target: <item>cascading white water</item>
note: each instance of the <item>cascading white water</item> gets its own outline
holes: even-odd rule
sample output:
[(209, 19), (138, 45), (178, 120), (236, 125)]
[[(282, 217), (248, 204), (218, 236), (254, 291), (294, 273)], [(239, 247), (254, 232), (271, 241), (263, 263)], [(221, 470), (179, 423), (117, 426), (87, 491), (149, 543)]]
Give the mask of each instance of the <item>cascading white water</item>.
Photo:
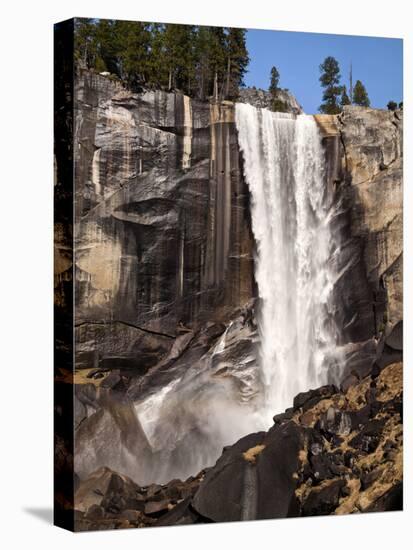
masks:
[[(338, 275), (335, 264), (340, 249), (333, 228), (336, 209), (333, 193), (327, 183), (324, 156), (320, 133), (313, 116), (279, 114), (242, 104), (236, 104), (236, 119), (239, 144), (243, 154), (245, 178), (251, 193), (252, 227), (257, 246), (256, 273), (260, 302), (258, 322), (260, 335), (260, 358), (257, 365), (255, 346), (256, 330), (244, 317), (245, 312), (232, 319), (215, 343), (195, 362), (189, 361), (176, 378), (133, 404), (140, 424), (152, 452), (138, 458), (127, 453), (121, 469), (140, 483), (163, 483), (173, 478), (185, 478), (214, 463), (224, 446), (232, 444), (246, 434), (270, 428), (274, 414), (290, 407), (296, 394), (329, 382), (337, 382), (340, 377), (341, 355), (335, 318), (333, 291)], [(248, 507), (245, 519), (255, 516)], [(255, 480), (247, 478), (245, 482), (247, 489)]]
[(298, 393), (338, 379), (341, 359), (337, 344), (338, 333), (334, 318), (333, 286), (337, 276), (334, 260), (338, 251), (338, 245), (331, 229), (331, 222), (334, 215), (332, 191), (326, 183), (324, 153), (317, 124), (312, 116), (275, 113), (243, 104), (236, 104), (236, 120), (240, 146), (244, 159), (244, 170), (252, 201), (252, 228), (257, 245), (256, 264), (256, 276), (261, 304), (259, 323), (261, 340), (261, 365), (265, 390), (263, 413), (270, 420), (274, 413), (291, 406), (294, 396)]

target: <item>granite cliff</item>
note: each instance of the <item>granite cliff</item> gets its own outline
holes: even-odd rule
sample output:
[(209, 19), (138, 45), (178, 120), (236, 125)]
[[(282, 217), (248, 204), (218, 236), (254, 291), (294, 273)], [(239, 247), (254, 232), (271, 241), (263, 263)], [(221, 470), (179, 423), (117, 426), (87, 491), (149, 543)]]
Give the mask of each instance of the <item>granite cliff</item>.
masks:
[[(74, 121), (75, 219), (74, 235), (75, 293), (75, 463), (79, 528), (115, 527), (351, 512), (399, 508), (401, 479), (402, 240), (402, 113), (347, 106), (339, 116), (316, 115), (323, 137), (330, 184), (341, 210), (334, 227), (343, 240), (340, 275), (336, 285), (339, 319), (346, 360), (340, 387), (329, 386), (297, 398), (292, 409), (275, 419), (275, 425), (267, 432), (252, 433), (225, 451), (214, 467), (208, 469), (220, 454), (228, 432), (212, 442), (208, 422), (214, 405), (217, 426), (225, 410), (235, 417), (244, 406), (253, 408), (260, 394), (257, 346), (259, 338), (255, 317), (257, 295), (254, 274), (254, 241), (251, 228), (249, 190), (244, 180), (232, 102), (200, 102), (182, 94), (159, 91), (132, 93), (109, 78), (84, 70), (76, 77)], [(67, 233), (56, 231), (56, 306), (67, 304), (72, 265), (67, 249)], [(162, 389), (186, 382), (180, 399), (157, 418), (148, 417), (146, 405)], [(163, 485), (147, 486), (158, 464), (166, 460), (174, 466), (159, 477)], [(195, 443), (210, 449), (206, 454), (187, 460)], [(241, 432), (230, 432), (232, 442), (255, 429), (246, 424)], [(187, 481), (165, 483), (173, 477), (183, 477), (189, 468), (195, 476)], [(243, 91), (241, 101), (256, 103), (256, 92)], [(177, 430), (179, 446), (168, 440), (171, 425)], [(151, 466), (141, 475), (135, 456)], [(98, 483), (102, 498), (86, 499)], [(265, 493), (268, 479), (278, 488), (272, 496)], [(61, 384), (72, 381), (63, 367), (60, 373)], [(234, 509), (225, 502), (224, 493), (240, 504)], [(109, 448), (97, 434), (106, 434), (114, 445)], [(300, 106), (291, 100), (292, 112)]]

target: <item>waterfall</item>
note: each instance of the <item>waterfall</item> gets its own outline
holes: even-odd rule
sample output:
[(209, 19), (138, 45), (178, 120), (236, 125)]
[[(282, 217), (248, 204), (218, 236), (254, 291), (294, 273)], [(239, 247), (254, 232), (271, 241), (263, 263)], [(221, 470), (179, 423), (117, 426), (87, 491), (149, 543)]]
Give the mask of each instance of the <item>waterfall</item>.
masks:
[(260, 362), (265, 392), (263, 408), (264, 415), (269, 421), (272, 415), (290, 406), (296, 394), (338, 379), (341, 362), (334, 306), (333, 291), (337, 274), (334, 260), (338, 253), (339, 244), (332, 230), (332, 222), (334, 218), (333, 191), (327, 186), (324, 153), (319, 130), (313, 116), (276, 113), (243, 104), (236, 104), (236, 122), (244, 163), (244, 172), (251, 196), (252, 227), (256, 243), (255, 273), (260, 299), (259, 325), (260, 333)]

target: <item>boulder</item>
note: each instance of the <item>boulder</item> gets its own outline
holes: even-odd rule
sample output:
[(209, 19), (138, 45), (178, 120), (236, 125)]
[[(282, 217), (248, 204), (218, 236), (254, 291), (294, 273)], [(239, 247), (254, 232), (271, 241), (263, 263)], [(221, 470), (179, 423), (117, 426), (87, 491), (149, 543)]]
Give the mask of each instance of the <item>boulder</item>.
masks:
[(298, 455), (302, 445), (302, 433), (293, 422), (271, 428), (266, 437), (261, 433), (252, 435), (242, 439), (224, 453), (215, 466), (207, 474), (193, 500), (193, 506), (200, 515), (214, 521), (234, 521), (242, 519), (261, 519), (293, 516), (297, 513), (297, 504), (294, 492), (296, 485), (293, 475), (298, 469)]
[(326, 399), (337, 393), (337, 387), (333, 385), (326, 385), (319, 388), (300, 393), (294, 397), (293, 405), (293, 409), (297, 410), (301, 408), (304, 412), (316, 404), (323, 399)]
[(145, 504), (144, 511), (146, 515), (153, 517), (157, 517), (167, 512), (170, 508), (170, 501), (165, 499), (166, 500), (154, 501), (149, 501)]
[(343, 489), (347, 483), (343, 480), (336, 480), (328, 482), (319, 488), (312, 490), (304, 503), (302, 510), (302, 516), (309, 516), (328, 515), (334, 512), (338, 505)]

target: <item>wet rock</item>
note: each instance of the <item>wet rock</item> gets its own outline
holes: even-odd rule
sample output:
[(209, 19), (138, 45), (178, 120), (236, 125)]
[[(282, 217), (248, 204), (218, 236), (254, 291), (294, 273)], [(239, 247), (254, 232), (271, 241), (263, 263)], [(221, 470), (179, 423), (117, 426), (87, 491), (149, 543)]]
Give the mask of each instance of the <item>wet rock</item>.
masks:
[(153, 517), (157, 517), (166, 513), (169, 509), (170, 501), (168, 500), (162, 500), (160, 501), (150, 501), (145, 504), (144, 511), (146, 515)]
[(335, 436), (347, 435), (350, 433), (352, 424), (351, 419), (348, 413), (342, 411), (335, 408), (331, 406), (320, 418), (320, 429), (327, 434)]
[(351, 420), (351, 429), (354, 431), (358, 430), (364, 426), (368, 421), (371, 416), (372, 408), (370, 404), (356, 411), (353, 411), (348, 413)]
[(123, 511), (122, 512), (122, 518), (132, 523), (136, 523), (139, 522), (143, 520), (143, 515), (140, 511), (132, 509), (127, 509)]
[(349, 441), (349, 445), (356, 449), (369, 453), (374, 452), (378, 445), (380, 440), (381, 434), (382, 429), (386, 422), (386, 419), (373, 419), (368, 422), (361, 430), (356, 436)]
[(274, 424), (278, 424), (289, 420), (293, 417), (294, 411), (294, 407), (287, 409), (284, 413), (280, 413), (274, 416), (273, 419)]
[(356, 375), (352, 374), (350, 374), (344, 379), (340, 385), (340, 388), (343, 393), (346, 393), (348, 389), (352, 386), (356, 385), (358, 383), (359, 379)]
[(75, 495), (75, 508), (80, 511), (86, 512), (92, 505), (100, 505), (109, 485), (113, 472), (108, 468), (104, 467), (95, 471), (86, 479), (81, 481)]
[(241, 307), (253, 297), (253, 239), (249, 220), (248, 189), (242, 177), (233, 103), (212, 104), (191, 99), (180, 93), (169, 93), (159, 90), (143, 90), (139, 93), (121, 90), (107, 78), (81, 70), (76, 78), (77, 144), (75, 148), (76, 176), (76, 212), (83, 217), (76, 244), (84, 251), (79, 255), (76, 276), (79, 318), (84, 323), (100, 323), (106, 333), (106, 346), (102, 348), (83, 336), (79, 326), (77, 337), (84, 348), (101, 353), (103, 362), (110, 351), (119, 351), (110, 355), (134, 360), (136, 369), (156, 364), (164, 355), (139, 348), (139, 356), (127, 340), (119, 341), (115, 333), (120, 329), (131, 338), (141, 339), (142, 328), (147, 341), (174, 338), (186, 327), (192, 329), (211, 319), (220, 321), (228, 311)]
[(384, 344), (383, 349), (380, 355), (375, 362), (375, 366), (377, 366), (377, 375), (382, 370), (389, 365), (402, 361), (403, 357), (402, 351), (396, 350)]
[(394, 326), (386, 337), (385, 340), (386, 345), (394, 350), (399, 351), (403, 351), (403, 321), (401, 320)]
[(103, 519), (105, 515), (105, 512), (103, 507), (96, 504), (92, 504), (88, 509), (85, 515), (85, 518), (94, 521)]
[(97, 379), (102, 378), (105, 376), (105, 372), (100, 369), (93, 369), (87, 374), (87, 378), (92, 378)]
[(402, 295), (402, 275), (403, 243), (402, 220), (403, 215), (402, 194), (403, 119), (388, 111), (347, 106), (337, 118), (343, 152), (346, 185), (341, 188), (343, 201), (348, 208), (348, 237), (349, 263), (340, 283), (343, 306), (349, 341), (360, 342), (377, 336), (388, 327), (394, 327), (403, 318)]
[(321, 387), (314, 390), (310, 390), (306, 392), (299, 393), (294, 399), (293, 405), (293, 409), (296, 410), (302, 408), (304, 412), (315, 405), (323, 399), (326, 399), (337, 393), (337, 388), (333, 385), (327, 385)]
[(102, 383), (100, 387), (110, 389), (116, 388), (116, 386), (120, 383), (121, 379), (120, 372), (119, 370), (117, 370), (110, 372), (110, 373), (105, 379)]
[(105, 393), (104, 402), (100, 408), (81, 422), (77, 428), (75, 440), (75, 470), (82, 477), (88, 477), (97, 465), (108, 465), (115, 470), (128, 471), (132, 470), (130, 456), (139, 456), (143, 460), (151, 456), (150, 446), (136, 413), (135, 409), (132, 403), (126, 400), (112, 399), (111, 394)]
[(164, 515), (156, 522), (156, 526), (162, 526), (185, 525), (208, 522), (205, 518), (201, 518), (195, 511), (191, 506), (191, 500), (187, 498), (179, 503), (173, 508)]
[(364, 512), (373, 512), (396, 511), (403, 511), (403, 483), (401, 482), (392, 487), (368, 507)]
[(331, 460), (329, 456), (324, 454), (320, 454), (314, 455), (310, 458), (310, 464), (311, 466), (313, 479), (317, 482), (320, 482), (324, 480), (333, 478), (336, 475), (332, 472), (331, 465)]
[(336, 480), (338, 481), (329, 482), (320, 489), (312, 490), (304, 503), (302, 510), (302, 516), (310, 516), (327, 515), (332, 513), (338, 505), (342, 490), (346, 483), (344, 480)]
[[(245, 471), (250, 466), (243, 456), (243, 453), (256, 446), (261, 445), (265, 436), (264, 431), (256, 434), (249, 435), (239, 441), (223, 454), (212, 469), (208, 471), (193, 500), (193, 507), (200, 515), (214, 521), (236, 521), (242, 519)], [(256, 495), (252, 494), (253, 503)]]
[(256, 519), (284, 517), (297, 514), (297, 505), (294, 491), (296, 484), (292, 474), (298, 470), (298, 454), (302, 444), (302, 431), (292, 422), (272, 427), (265, 438), (262, 433), (241, 440), (224, 453), (215, 466), (207, 474), (193, 500), (193, 506), (200, 515), (215, 521), (235, 521), (241, 519)]
[(142, 511), (144, 507), (144, 504), (138, 493), (140, 487), (124, 476), (113, 473), (111, 477), (104, 497), (101, 502), (102, 507), (108, 512), (116, 514), (126, 509), (133, 509)]
[(362, 490), (366, 490), (369, 487), (381, 476), (382, 472), (382, 470), (378, 468), (375, 469), (371, 471), (364, 471), (362, 472), (360, 477), (361, 485)]

